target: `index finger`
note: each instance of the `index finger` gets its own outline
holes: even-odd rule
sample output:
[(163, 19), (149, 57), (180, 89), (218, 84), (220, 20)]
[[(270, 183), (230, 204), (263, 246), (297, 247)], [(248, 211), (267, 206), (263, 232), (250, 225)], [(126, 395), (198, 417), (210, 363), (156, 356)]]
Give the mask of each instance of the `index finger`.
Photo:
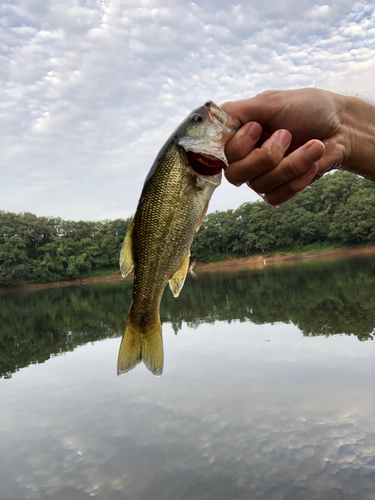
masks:
[(241, 160), (245, 157), (253, 150), (261, 136), (262, 132), (262, 128), (259, 123), (255, 122), (250, 122), (243, 125), (240, 129), (230, 140), (226, 145), (225, 150), (226, 155), (229, 163)]

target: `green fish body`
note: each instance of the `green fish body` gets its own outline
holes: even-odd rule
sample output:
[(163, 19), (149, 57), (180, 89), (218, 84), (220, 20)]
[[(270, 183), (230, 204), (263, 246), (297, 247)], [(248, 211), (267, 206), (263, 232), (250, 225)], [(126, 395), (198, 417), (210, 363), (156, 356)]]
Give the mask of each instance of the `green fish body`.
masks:
[(118, 374), (126, 373), (143, 360), (148, 369), (156, 375), (161, 375), (163, 368), (162, 330), (159, 313), (160, 300), (168, 281), (173, 294), (176, 298), (182, 289), (189, 266), (190, 248), (195, 234), (204, 219), (213, 191), (220, 185), (222, 168), (227, 162), (224, 153), (224, 145), (236, 130), (231, 118), (213, 103), (209, 102), (189, 115), (169, 139), (160, 152), (146, 179), (132, 224), (125, 238), (120, 255), (120, 267), (123, 278), (134, 268), (133, 302), (128, 314), (118, 359)]

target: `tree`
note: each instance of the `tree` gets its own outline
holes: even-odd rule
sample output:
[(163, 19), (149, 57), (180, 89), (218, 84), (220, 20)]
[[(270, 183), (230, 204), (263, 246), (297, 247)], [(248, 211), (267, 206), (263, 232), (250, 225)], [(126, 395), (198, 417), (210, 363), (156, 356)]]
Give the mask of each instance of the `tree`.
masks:
[(0, 246), (0, 285), (3, 286), (21, 284), (27, 279), (29, 268), (29, 260), (26, 251), (26, 246), (20, 237), (14, 236), (4, 238), (2, 243)]
[(367, 188), (361, 189), (350, 197), (344, 205), (340, 207), (334, 215), (331, 226), (330, 237), (338, 241), (342, 241), (350, 244), (367, 242), (375, 240), (375, 190)]

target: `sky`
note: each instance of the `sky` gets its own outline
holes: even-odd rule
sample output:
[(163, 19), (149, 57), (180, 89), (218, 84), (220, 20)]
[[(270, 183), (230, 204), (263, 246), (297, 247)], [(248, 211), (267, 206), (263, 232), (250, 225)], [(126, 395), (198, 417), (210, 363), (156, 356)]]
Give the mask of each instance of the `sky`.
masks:
[[(32, 212), (39, 216), (56, 216), (72, 220), (97, 220), (129, 217), (134, 213), (144, 180), (159, 150), (174, 129), (191, 110), (211, 99), (216, 103), (249, 97), (268, 89), (287, 89), (310, 86), (375, 99), (375, 3), (368, 1), (341, 0), (337, 2), (294, 0), (249, 1), (242, 3), (220, 0), (185, 2), (178, 0), (2, 0), (0, 7), (0, 210), (15, 212)], [(224, 180), (213, 196), (209, 211), (235, 209), (243, 202), (256, 200), (257, 196), (245, 185), (237, 189)]]

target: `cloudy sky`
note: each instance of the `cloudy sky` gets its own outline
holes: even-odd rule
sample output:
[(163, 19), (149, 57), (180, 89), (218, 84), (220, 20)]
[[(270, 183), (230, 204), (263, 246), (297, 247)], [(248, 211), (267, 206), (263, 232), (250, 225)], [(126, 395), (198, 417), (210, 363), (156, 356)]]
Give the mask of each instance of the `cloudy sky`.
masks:
[[(179, 0), (4, 0), (0, 6), (0, 84), (1, 88), (0, 209), (15, 212), (28, 211), (41, 215), (51, 215), (74, 220), (95, 220), (130, 216), (134, 212), (144, 179), (158, 151), (168, 136), (189, 111), (210, 99), (219, 102), (252, 96), (266, 89), (312, 86), (375, 98), (375, 6), (373, 2), (286, 0), (234, 2), (221, 0), (186, 2)], [(240, 203), (257, 198), (246, 186), (235, 188), (224, 180), (211, 202), (211, 210), (235, 209)]]

